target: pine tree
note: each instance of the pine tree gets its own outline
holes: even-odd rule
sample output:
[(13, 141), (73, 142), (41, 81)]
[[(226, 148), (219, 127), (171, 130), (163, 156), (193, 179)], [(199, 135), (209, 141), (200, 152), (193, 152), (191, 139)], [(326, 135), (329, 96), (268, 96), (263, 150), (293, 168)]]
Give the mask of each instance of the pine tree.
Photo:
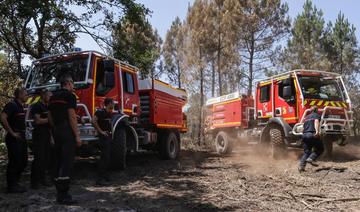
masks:
[(324, 71), (329, 70), (330, 65), (328, 60), (325, 55), (324, 45), (326, 38), (325, 23), (322, 10), (319, 10), (313, 5), (311, 0), (307, 0), (303, 7), (304, 9), (302, 13), (296, 17), (291, 32), (291, 37), (288, 41), (287, 45), (282, 54), (280, 59), (283, 67), (287, 70), (300, 69), (298, 68), (309, 69), (319, 69)]
[(145, 16), (135, 22), (130, 16), (125, 16), (118, 22), (114, 29), (113, 34), (113, 48), (114, 56), (119, 59), (127, 62), (138, 67), (140, 71), (141, 78), (151, 77), (155, 77), (155, 62), (160, 58), (161, 45), (162, 41), (156, 30), (152, 28), (150, 23)]
[(241, 2), (243, 9), (243, 21), (239, 21), (239, 48), (243, 63), (247, 66), (248, 72), (245, 74), (248, 79), (248, 95), (252, 95), (252, 90), (253, 82), (255, 78), (255, 74), (264, 69), (274, 54), (274, 45), (285, 37), (288, 33), (288, 29), (290, 26), (290, 17), (287, 15), (288, 9), (287, 3), (283, 3), (279, 0), (246, 0)]
[(184, 32), (180, 18), (176, 17), (166, 35), (165, 41), (163, 47), (162, 53), (164, 57), (165, 62), (165, 66), (164, 68), (171, 83), (177, 84), (178, 88), (182, 88), (183, 75), (182, 70), (181, 64), (183, 63), (183, 56)]
[[(331, 65), (330, 71), (336, 72), (342, 75), (348, 76), (354, 73), (359, 72), (359, 66), (356, 60), (359, 56), (359, 49), (357, 43), (357, 39), (355, 33), (355, 27), (349, 23), (348, 19), (345, 19), (344, 14), (340, 12), (336, 21), (334, 25), (329, 33), (327, 33), (325, 47), (328, 59), (330, 61)], [(333, 26), (330, 22), (329, 27)]]

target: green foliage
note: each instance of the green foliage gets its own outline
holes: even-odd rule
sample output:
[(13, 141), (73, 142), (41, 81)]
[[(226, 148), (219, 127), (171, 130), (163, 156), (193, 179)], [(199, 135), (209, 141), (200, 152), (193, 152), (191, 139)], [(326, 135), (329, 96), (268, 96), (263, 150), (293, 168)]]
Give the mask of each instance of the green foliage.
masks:
[(348, 19), (345, 19), (344, 15), (340, 12), (336, 21), (333, 27), (331, 23), (329, 23), (328, 28), (328, 32), (326, 37), (325, 48), (327, 57), (331, 64), (330, 71), (336, 72), (340, 74), (348, 76), (359, 72), (359, 66), (356, 60), (359, 56), (359, 51), (357, 43), (357, 39), (355, 33), (355, 27), (349, 23)]
[(127, 62), (138, 67), (140, 70), (141, 77), (144, 78), (148, 76), (155, 77), (155, 63), (160, 56), (161, 45), (162, 41), (156, 30), (154, 30), (149, 22), (146, 18), (146, 13), (142, 13), (144, 15), (138, 16), (135, 20), (132, 15), (127, 15), (122, 18), (116, 25), (113, 30), (113, 48), (114, 56), (119, 59)]
[[(0, 2), (0, 21), (2, 25), (0, 28), (0, 40), (4, 43), (6, 52), (16, 60), (18, 73), (21, 73), (22, 66), (21, 65), (22, 60), (25, 55), (35, 58), (39, 58), (47, 54), (51, 54), (70, 51), (73, 47), (76, 38), (79, 33), (84, 33), (89, 35), (101, 46), (105, 45), (109, 47), (110, 43), (106, 35), (107, 30), (112, 27), (114, 16), (126, 14), (132, 20), (138, 19), (143, 14), (149, 12), (144, 6), (136, 3), (132, 0), (48, 0), (50, 1), (34, 0), (30, 1), (26, 0), (4, 0)], [(103, 17), (99, 20), (94, 20), (93, 16), (100, 13)], [(80, 11), (75, 12), (70, 9), (76, 8)]]
[(171, 83), (177, 84), (178, 88), (182, 88), (183, 74), (181, 65), (183, 62), (184, 56), (183, 52), (184, 44), (184, 30), (180, 18), (176, 17), (167, 33), (162, 50), (162, 53), (164, 57), (165, 65), (164, 69)]
[(20, 85), (21, 82), (19, 77), (18, 77), (16, 72), (12, 71), (10, 67), (11, 64), (8, 63), (8, 59), (4, 54), (0, 54), (0, 108), (4, 108), (2, 107), (13, 97), (13, 93), (16, 87)]
[(291, 31), (291, 38), (288, 42), (286, 47), (281, 56), (281, 61), (282, 65), (286, 70), (290, 70), (302, 68), (307, 69), (312, 69), (329, 70), (329, 62), (324, 53), (325, 31), (324, 27), (325, 23), (323, 16), (323, 12), (319, 10), (312, 4), (311, 0), (307, 0), (304, 5), (304, 11), (296, 17)]

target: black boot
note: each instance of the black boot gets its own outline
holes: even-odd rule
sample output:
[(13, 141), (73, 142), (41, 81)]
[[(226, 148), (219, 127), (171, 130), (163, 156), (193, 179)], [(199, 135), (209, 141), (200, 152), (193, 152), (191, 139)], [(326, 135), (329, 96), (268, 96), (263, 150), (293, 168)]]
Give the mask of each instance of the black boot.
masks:
[(56, 188), (57, 190), (57, 203), (66, 205), (70, 205), (77, 204), (77, 201), (73, 200), (71, 195), (69, 194), (68, 194), (70, 182), (70, 180), (66, 179), (68, 180), (59, 180), (55, 181)]

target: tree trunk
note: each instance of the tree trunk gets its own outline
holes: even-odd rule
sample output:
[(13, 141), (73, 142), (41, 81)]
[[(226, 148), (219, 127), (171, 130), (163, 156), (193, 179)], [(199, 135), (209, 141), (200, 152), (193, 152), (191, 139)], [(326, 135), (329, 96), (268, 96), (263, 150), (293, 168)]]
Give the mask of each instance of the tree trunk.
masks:
[(220, 34), (219, 32), (218, 39), (218, 45), (217, 58), (217, 62), (218, 78), (219, 90), (219, 94), (220, 96), (223, 95), (222, 84), (221, 66), (221, 41)]
[(250, 42), (249, 63), (249, 78), (248, 93), (247, 91), (248, 96), (251, 96), (253, 87), (253, 77), (254, 79), (253, 62), (254, 55), (255, 41), (254, 34), (252, 34)]
[(181, 75), (180, 62), (181, 61), (177, 60), (177, 68), (178, 72), (177, 76), (178, 80), (177, 78), (178, 82), (178, 88), (181, 88), (182, 84), (181, 86)]
[(22, 76), (22, 64), (21, 66), (22, 59), (22, 55), (20, 51), (14, 50), (15, 58), (16, 56), (17, 66), (17, 74), (18, 76)]
[[(204, 97), (203, 86), (204, 82), (203, 69), (201, 62), (200, 62), (201, 66), (200, 64), (200, 103), (199, 123), (198, 140), (198, 145), (201, 145), (202, 141), (202, 131), (203, 113), (202, 113), (204, 102)], [(202, 60), (202, 52), (200, 47), (199, 49), (199, 53), (200, 53), (199, 57), (200, 61)]]
[(211, 66), (212, 70), (211, 69), (212, 73), (212, 78), (211, 93), (212, 97), (216, 96), (215, 95), (215, 76), (216, 78), (215, 73), (215, 59), (213, 58), (211, 62)]

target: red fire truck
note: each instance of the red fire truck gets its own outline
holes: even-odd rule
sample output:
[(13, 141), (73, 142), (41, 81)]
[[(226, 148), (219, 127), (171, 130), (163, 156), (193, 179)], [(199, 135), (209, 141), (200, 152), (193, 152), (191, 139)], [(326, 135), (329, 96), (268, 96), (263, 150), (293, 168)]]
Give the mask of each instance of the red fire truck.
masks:
[[(180, 150), (180, 133), (186, 132), (186, 117), (182, 110), (186, 102), (187, 95), (184, 90), (175, 88), (161, 81), (148, 79), (138, 80), (137, 68), (128, 64), (94, 51), (80, 51), (50, 56), (34, 61), (26, 81), (26, 87), (30, 95), (26, 105), (30, 106), (40, 100), (39, 94), (40, 90), (45, 88), (54, 92), (59, 89), (59, 78), (64, 74), (69, 74), (73, 77), (75, 84), (75, 94), (77, 98), (77, 111), (80, 134), (83, 144), (79, 150), (80, 156), (88, 156), (94, 153), (97, 138), (97, 133), (90, 122), (96, 110), (103, 107), (103, 101), (107, 96), (115, 99), (115, 106), (114, 117), (112, 121), (112, 134), (113, 138), (112, 153), (112, 162), (120, 168), (124, 168), (126, 163), (126, 154), (130, 151), (134, 152), (142, 150), (155, 150), (159, 152), (161, 157), (165, 159), (174, 159), (178, 157)], [(27, 132), (27, 139), (31, 141), (32, 119), (28, 111), (26, 116)]]
[(321, 134), (324, 142), (326, 153), (330, 156), (334, 142), (341, 146), (345, 145), (348, 136), (350, 135), (353, 123), (352, 117), (351, 102), (342, 78), (339, 74), (327, 72), (311, 70), (295, 70), (290, 72), (281, 74), (268, 78), (257, 83), (255, 94), (255, 101), (252, 96), (242, 95), (238, 92), (210, 99), (206, 102), (207, 112), (207, 132), (213, 136), (215, 143), (216, 151), (221, 154), (229, 153), (237, 140), (245, 140), (251, 143), (257, 143), (265, 145), (270, 145), (271, 154), (274, 158), (279, 157), (286, 147), (302, 147), (301, 138), (304, 118), (309, 112), (310, 107), (315, 105), (318, 106), (321, 117)]

